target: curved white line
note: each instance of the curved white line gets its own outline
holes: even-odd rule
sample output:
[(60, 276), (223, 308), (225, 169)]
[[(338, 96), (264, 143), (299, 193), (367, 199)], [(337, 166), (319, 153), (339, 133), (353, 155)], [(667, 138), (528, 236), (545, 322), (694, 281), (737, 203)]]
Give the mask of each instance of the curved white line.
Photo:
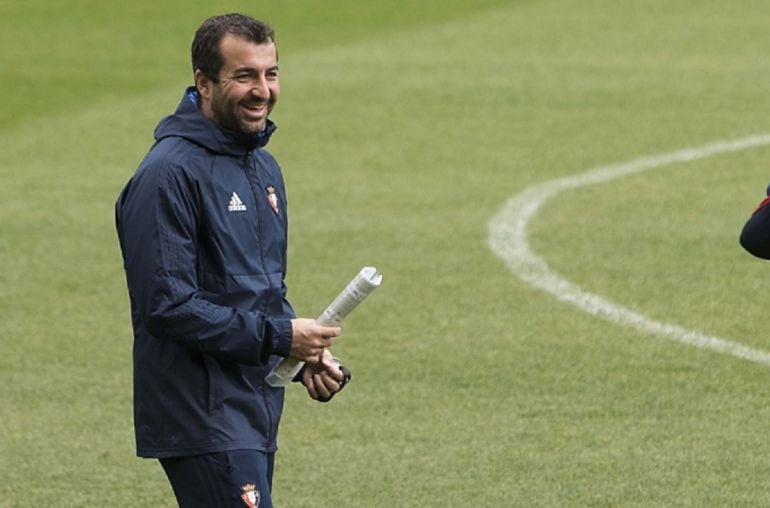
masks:
[(641, 158), (620, 164), (596, 168), (580, 175), (561, 178), (527, 188), (521, 193), (509, 199), (489, 223), (488, 245), (495, 254), (504, 261), (510, 270), (524, 281), (555, 296), (558, 300), (569, 303), (590, 314), (626, 326), (700, 348), (709, 349), (770, 367), (770, 353), (717, 337), (702, 334), (677, 325), (658, 322), (637, 312), (614, 303), (598, 295), (585, 291), (575, 284), (565, 279), (550, 269), (545, 261), (533, 252), (528, 242), (527, 225), (545, 202), (562, 191), (595, 184), (632, 174), (663, 167), (675, 163), (707, 158), (719, 154), (739, 151), (770, 144), (770, 134), (760, 134), (736, 140), (718, 142), (698, 147), (655, 156)]

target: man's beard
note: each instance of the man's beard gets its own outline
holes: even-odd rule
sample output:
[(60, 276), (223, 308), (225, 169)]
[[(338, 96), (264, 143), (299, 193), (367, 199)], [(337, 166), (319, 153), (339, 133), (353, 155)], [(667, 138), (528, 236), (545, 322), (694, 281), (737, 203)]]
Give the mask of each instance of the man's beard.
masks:
[[(211, 104), (211, 109), (214, 120), (219, 126), (227, 130), (242, 134), (253, 135), (263, 131), (267, 123), (267, 116), (258, 122), (246, 121), (242, 119), (239, 113), (239, 103), (224, 101), (220, 98), (214, 97)], [(272, 110), (272, 106), (271, 101), (266, 101), (268, 115)]]

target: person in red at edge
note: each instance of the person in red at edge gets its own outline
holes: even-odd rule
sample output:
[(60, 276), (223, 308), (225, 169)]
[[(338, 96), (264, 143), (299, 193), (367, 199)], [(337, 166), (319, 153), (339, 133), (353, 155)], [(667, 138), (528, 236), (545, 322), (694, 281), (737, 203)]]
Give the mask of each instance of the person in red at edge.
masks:
[(766, 191), (767, 197), (760, 203), (743, 227), (740, 237), (740, 243), (748, 252), (757, 257), (765, 259), (770, 259), (770, 185)]
[(138, 456), (159, 459), (181, 507), (272, 507), (271, 490), (277, 431), (284, 403), (284, 388), (269, 387), (264, 378), (284, 357), (292, 357), (307, 363), (298, 378), (313, 399), (327, 402), (350, 380), (350, 372), (333, 361), (328, 348), (341, 328), (320, 326), (312, 319), (296, 317), (286, 297), (287, 205), (283, 177), (277, 162), (264, 148), (276, 128), (269, 118), (280, 92), (275, 34), (267, 24), (242, 14), (227, 14), (207, 19), (197, 31), (191, 48), (195, 86), (187, 88), (175, 113), (161, 120), (155, 130), (155, 143), (116, 202), (116, 223), (129, 292), (134, 333), (134, 421)]

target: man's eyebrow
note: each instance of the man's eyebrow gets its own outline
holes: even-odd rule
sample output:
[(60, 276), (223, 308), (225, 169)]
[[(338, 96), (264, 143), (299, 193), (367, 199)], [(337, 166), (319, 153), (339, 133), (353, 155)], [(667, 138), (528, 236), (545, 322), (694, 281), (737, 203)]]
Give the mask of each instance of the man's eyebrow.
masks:
[[(233, 75), (238, 74), (248, 74), (252, 75), (256, 74), (260, 71), (254, 67), (246, 66), (242, 66), (244, 67), (239, 67), (233, 70), (231, 74)], [(266, 69), (266, 72), (277, 71), (279, 70), (279, 66), (277, 64)]]

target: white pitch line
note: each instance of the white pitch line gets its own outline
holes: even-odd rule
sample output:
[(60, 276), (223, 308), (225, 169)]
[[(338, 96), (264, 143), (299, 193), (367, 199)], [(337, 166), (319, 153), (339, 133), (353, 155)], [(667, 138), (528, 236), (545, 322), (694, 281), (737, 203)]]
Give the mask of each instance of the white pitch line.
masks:
[(499, 212), (489, 222), (488, 245), (495, 254), (504, 261), (512, 272), (526, 282), (555, 296), (558, 300), (569, 303), (590, 314), (629, 327), (703, 349), (709, 349), (770, 367), (770, 353), (735, 342), (689, 330), (680, 326), (656, 321), (640, 313), (612, 302), (598, 295), (588, 292), (551, 270), (545, 261), (532, 251), (528, 241), (527, 226), (545, 202), (562, 191), (596, 184), (624, 176), (658, 168), (677, 163), (703, 159), (719, 154), (741, 151), (770, 144), (770, 134), (759, 134), (736, 140), (717, 142), (699, 147), (653, 156), (640, 158), (621, 164), (599, 167), (579, 175), (561, 178), (530, 187), (507, 201)]

